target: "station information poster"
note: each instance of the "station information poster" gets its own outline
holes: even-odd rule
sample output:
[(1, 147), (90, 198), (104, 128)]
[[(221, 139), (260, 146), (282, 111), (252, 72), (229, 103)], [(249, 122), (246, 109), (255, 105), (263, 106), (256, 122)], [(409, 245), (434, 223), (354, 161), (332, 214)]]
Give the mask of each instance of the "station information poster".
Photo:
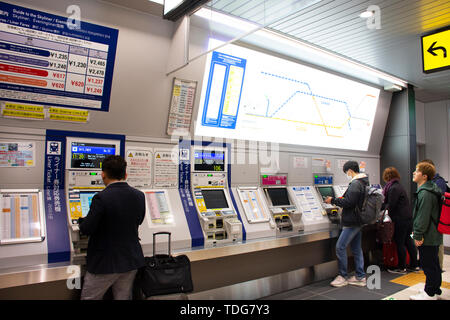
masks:
[(0, 167), (35, 167), (35, 142), (8, 142), (0, 141)]
[(189, 134), (195, 97), (197, 82), (193, 81), (174, 78), (168, 123), (167, 131), (168, 135), (177, 134), (184, 135)]
[(161, 150), (155, 150), (154, 155), (154, 186), (158, 188), (178, 188), (178, 152), (171, 149)]
[(9, 4), (4, 2), (0, 2), (0, 99), (16, 102), (33, 103), (64, 107), (72, 107), (108, 111), (109, 107), (114, 64), (117, 44), (118, 30), (81, 21), (73, 25), (73, 18), (68, 18)]
[(131, 148), (126, 150), (127, 172), (127, 181), (131, 186), (136, 187), (147, 187), (151, 186), (152, 164), (152, 154), (151, 149), (147, 148)]
[(11, 193), (5, 192), (0, 194), (1, 217), (0, 218), (0, 241), (40, 237), (41, 234), (40, 209), (38, 197), (38, 193)]

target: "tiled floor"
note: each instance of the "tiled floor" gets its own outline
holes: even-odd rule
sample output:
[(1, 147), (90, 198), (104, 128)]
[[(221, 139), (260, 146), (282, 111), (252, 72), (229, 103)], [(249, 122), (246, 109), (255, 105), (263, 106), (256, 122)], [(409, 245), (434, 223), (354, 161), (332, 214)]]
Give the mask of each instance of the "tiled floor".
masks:
[[(334, 279), (329, 279), (277, 294), (263, 298), (263, 300), (384, 300), (409, 300), (410, 296), (418, 293), (418, 291), (424, 288), (425, 277), (422, 271), (419, 273), (410, 273), (406, 276), (402, 276), (390, 273), (382, 270), (379, 288), (371, 289), (367, 287), (348, 286), (337, 288), (330, 286), (330, 282)], [(450, 300), (450, 255), (444, 255), (444, 266), (443, 281), (441, 289), (443, 290), (442, 298), (446, 300)]]

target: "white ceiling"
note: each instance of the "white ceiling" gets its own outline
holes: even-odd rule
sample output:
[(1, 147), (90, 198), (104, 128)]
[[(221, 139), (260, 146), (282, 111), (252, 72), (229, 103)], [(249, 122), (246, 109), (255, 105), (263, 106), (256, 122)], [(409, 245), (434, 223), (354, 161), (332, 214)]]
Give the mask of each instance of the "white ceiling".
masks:
[[(427, 75), (422, 72), (421, 35), (443, 27), (450, 26), (450, 0), (325, 0), (319, 1), (304, 9), (287, 15), (283, 9), (283, 5), (288, 6), (301, 1), (283, 0), (274, 1), (246, 0), (215, 0), (208, 3), (215, 10), (261, 24), (265, 24), (268, 20), (277, 21), (266, 26), (272, 30), (299, 39), (406, 80), (416, 87), (416, 98), (422, 102), (450, 99), (450, 70), (443, 71)], [(368, 29), (365, 19), (358, 16), (371, 5), (377, 5), (380, 9), (380, 29)], [(277, 11), (268, 9), (271, 5), (276, 3)]]
[[(450, 70), (443, 71), (427, 75), (422, 72), (421, 35), (450, 25), (450, 0), (258, 0), (214, 0), (206, 4), (215, 10), (256, 23), (266, 25), (266, 28), (303, 41), (408, 81), (415, 86), (416, 99), (425, 102), (450, 99)], [(371, 29), (367, 27), (366, 20), (358, 16), (370, 6), (375, 5), (380, 8), (380, 29)], [(149, 0), (134, 0), (125, 2), (117, 0), (107, 0), (111, 2), (142, 11), (148, 6)], [(159, 10), (152, 6), (150, 13), (159, 15)]]

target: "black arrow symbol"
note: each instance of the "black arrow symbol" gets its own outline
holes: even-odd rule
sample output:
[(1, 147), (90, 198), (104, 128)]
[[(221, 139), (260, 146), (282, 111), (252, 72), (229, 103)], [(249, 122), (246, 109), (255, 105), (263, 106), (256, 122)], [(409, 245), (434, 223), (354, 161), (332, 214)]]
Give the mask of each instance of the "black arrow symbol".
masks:
[(447, 56), (447, 52), (445, 48), (441, 46), (437, 47), (434, 47), (434, 45), (438, 42), (436, 41), (434, 42), (433, 42), (429, 49), (427, 51), (434, 56), (437, 56), (437, 54), (433, 52), (437, 50), (442, 50), (444, 53), (444, 58), (448, 57)]

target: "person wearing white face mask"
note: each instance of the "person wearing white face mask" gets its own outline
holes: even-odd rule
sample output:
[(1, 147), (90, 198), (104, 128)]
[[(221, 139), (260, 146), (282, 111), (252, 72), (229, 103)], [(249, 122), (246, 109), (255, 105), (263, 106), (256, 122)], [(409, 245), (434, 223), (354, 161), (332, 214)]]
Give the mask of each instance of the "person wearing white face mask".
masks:
[[(359, 172), (359, 164), (355, 161), (348, 161), (343, 165), (343, 170), (350, 182), (347, 190), (341, 198), (327, 197), (324, 202), (335, 205), (343, 208), (342, 215), (342, 230), (336, 245), (336, 255), (338, 259), (339, 275), (331, 282), (331, 286), (337, 287), (341, 287), (349, 284), (359, 286), (366, 286), (366, 281), (364, 269), (364, 259), (361, 244), (361, 223), (355, 210), (357, 206), (361, 208), (364, 200), (365, 190), (365, 186), (369, 186), (369, 181), (367, 175)], [(355, 262), (356, 275), (348, 278), (347, 263), (347, 248), (350, 244)]]

